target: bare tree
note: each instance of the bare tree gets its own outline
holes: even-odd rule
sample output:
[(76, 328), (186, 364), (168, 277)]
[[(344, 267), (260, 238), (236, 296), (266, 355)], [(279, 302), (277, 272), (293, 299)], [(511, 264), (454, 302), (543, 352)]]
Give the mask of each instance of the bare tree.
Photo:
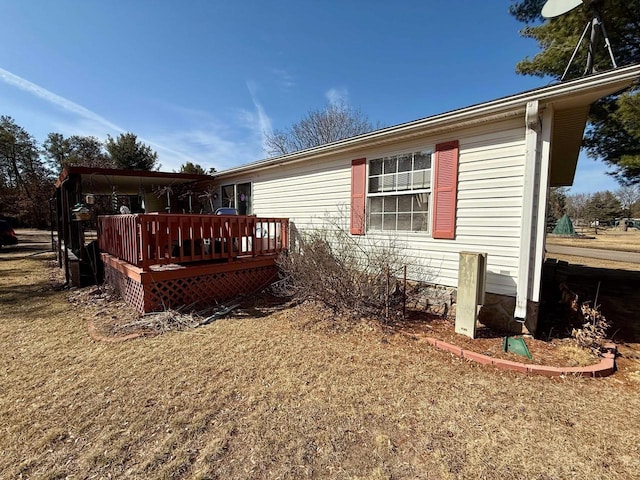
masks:
[(570, 218), (571, 218), (575, 221), (585, 221), (586, 213), (585, 208), (590, 199), (591, 195), (584, 193), (574, 193), (566, 196), (566, 211)]
[(380, 126), (374, 126), (362, 112), (344, 103), (330, 103), (325, 108), (310, 111), (299, 121), (286, 130), (276, 130), (271, 134), (266, 134), (265, 148), (268, 156), (278, 156), (348, 138), (369, 132)]
[(614, 195), (619, 201), (624, 211), (624, 215), (627, 217), (631, 217), (631, 210), (634, 204), (640, 201), (640, 185), (628, 185), (622, 187), (615, 191)]

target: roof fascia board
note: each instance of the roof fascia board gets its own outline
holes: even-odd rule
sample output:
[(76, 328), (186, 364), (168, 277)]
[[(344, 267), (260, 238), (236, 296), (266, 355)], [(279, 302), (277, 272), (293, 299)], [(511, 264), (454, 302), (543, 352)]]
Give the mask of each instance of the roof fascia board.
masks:
[(212, 180), (213, 176), (207, 175), (186, 173), (166, 172), (139, 170), (115, 169), (87, 167), (69, 165), (64, 167), (58, 179), (55, 184), (56, 188), (60, 186), (69, 176), (74, 175), (86, 176), (97, 175), (119, 177), (131, 177), (154, 178), (189, 180), (195, 181), (202, 180)]

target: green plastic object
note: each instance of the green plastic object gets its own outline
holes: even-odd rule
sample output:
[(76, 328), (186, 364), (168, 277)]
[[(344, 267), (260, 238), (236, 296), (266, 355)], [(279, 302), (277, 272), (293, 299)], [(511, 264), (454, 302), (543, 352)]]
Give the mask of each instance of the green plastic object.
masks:
[(554, 229), (553, 228), (552, 234), (558, 235), (569, 236), (577, 236), (572, 222), (567, 214), (564, 215), (557, 223)]
[(533, 358), (523, 338), (519, 337), (511, 337), (505, 336), (503, 340), (503, 350), (506, 352), (512, 352), (519, 355), (527, 357), (529, 359)]

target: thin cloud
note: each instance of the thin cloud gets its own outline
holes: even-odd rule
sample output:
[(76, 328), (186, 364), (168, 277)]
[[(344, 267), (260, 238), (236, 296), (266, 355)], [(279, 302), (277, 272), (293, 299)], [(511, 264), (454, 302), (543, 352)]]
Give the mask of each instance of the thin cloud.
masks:
[[(163, 137), (174, 144), (180, 145), (185, 152), (185, 157), (191, 161), (199, 164), (206, 168), (211, 167), (218, 169), (230, 167), (237, 163), (239, 159), (245, 161), (255, 159), (255, 155), (259, 153), (259, 147), (252, 148), (251, 145), (241, 145), (234, 141), (228, 139), (224, 132), (218, 132), (215, 126), (210, 125), (203, 128), (169, 132)], [(175, 170), (180, 166), (172, 165)]]
[[(138, 136), (139, 140), (157, 150), (163, 170), (178, 170), (183, 163), (190, 161), (207, 167), (226, 168), (241, 163), (255, 160), (263, 155), (265, 135), (271, 132), (271, 121), (254, 93), (257, 86), (247, 84), (256, 111), (241, 111), (240, 124), (217, 121), (206, 112), (175, 106), (181, 110), (184, 125), (192, 125), (196, 128), (172, 129), (168, 131), (157, 130), (148, 137)], [(57, 108), (72, 114), (72, 118), (64, 118), (50, 115), (48, 123), (54, 131), (70, 132), (68, 134), (90, 135), (101, 139), (107, 134), (115, 135), (126, 132), (127, 130), (92, 111), (4, 69), (0, 68), (0, 82), (21, 90), (40, 99)]]
[(54, 93), (4, 69), (0, 68), (0, 80), (9, 85), (13, 86), (31, 94), (65, 110), (75, 114), (85, 119), (96, 122), (112, 131), (123, 133), (124, 129), (97, 114), (78, 104)]
[[(96, 113), (72, 101), (54, 93), (38, 85), (8, 71), (4, 69), (0, 68), (0, 81), (24, 91), (45, 101), (64, 110), (72, 113), (79, 117), (78, 122), (81, 125), (75, 125), (75, 131), (90, 132), (90, 135), (102, 137), (98, 132), (103, 129), (111, 133), (125, 133), (126, 130)], [(139, 137), (141, 141), (151, 146), (160, 153), (164, 153), (183, 161), (190, 160), (192, 157), (151, 139)], [(67, 125), (66, 130), (72, 130), (71, 126)]]
[(294, 76), (287, 71), (283, 69), (273, 68), (272, 73), (276, 78), (283, 89), (288, 90), (296, 86), (297, 84)]
[(254, 126), (254, 130), (257, 129), (259, 133), (263, 150), (266, 152), (267, 148), (267, 136), (272, 135), (272, 122), (262, 105), (257, 98), (256, 91), (258, 86), (254, 83), (249, 81), (246, 83), (253, 103), (255, 108), (255, 112), (244, 112), (244, 117), (249, 126)]
[(331, 105), (336, 106), (343, 106), (348, 104), (348, 90), (343, 87), (341, 88), (332, 88), (325, 93), (325, 96)]

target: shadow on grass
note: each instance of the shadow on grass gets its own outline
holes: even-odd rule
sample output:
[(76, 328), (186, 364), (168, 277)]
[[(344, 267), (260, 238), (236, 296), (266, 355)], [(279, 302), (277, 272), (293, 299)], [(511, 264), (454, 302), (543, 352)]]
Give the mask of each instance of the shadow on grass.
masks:
[[(42, 302), (49, 302), (54, 296), (58, 295), (61, 289), (47, 281), (45, 280), (26, 286), (22, 285), (18, 286), (13, 286), (0, 288), (0, 302), (3, 307), (2, 317), (7, 317), (11, 316), (16, 308), (20, 308), (20, 315), (28, 315), (32, 313), (37, 314), (42, 307)], [(34, 302), (37, 298), (38, 302)], [(32, 318), (39, 318), (35, 316)]]
[(275, 312), (283, 310), (291, 306), (291, 299), (286, 297), (279, 297), (267, 292), (263, 292), (256, 295), (251, 296), (243, 300), (239, 308), (243, 315), (259, 318), (267, 317)]
[(51, 245), (40, 243), (29, 243), (27, 244), (21, 244), (14, 246), (3, 246), (0, 250), (0, 262), (14, 261), (23, 258), (28, 258), (34, 256), (44, 255), (46, 254), (55, 255), (55, 251), (51, 250)]

